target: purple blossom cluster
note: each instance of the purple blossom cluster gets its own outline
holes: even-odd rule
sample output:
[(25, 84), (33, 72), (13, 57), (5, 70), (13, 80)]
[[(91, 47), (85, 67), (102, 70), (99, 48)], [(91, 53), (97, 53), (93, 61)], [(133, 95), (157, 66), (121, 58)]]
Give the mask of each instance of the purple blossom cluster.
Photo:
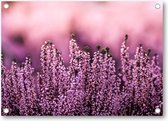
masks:
[[(75, 39), (70, 39), (70, 65), (67, 67), (65, 66), (60, 52), (55, 48), (53, 43), (47, 41), (41, 48), (41, 52), (40, 56), (41, 62), (41, 72), (35, 72), (30, 58), (26, 58), (25, 62), (18, 67), (16, 61), (12, 62), (10, 71), (2, 64), (1, 76), (2, 90), (2, 115), (7, 115), (11, 116), (20, 115), (25, 116), (30, 115), (45, 116), (43, 115), (66, 116), (109, 116), (113, 115), (120, 116), (143, 115), (147, 116), (152, 115), (162, 115), (163, 113), (163, 74), (158, 62), (158, 55), (150, 56), (151, 49), (145, 50), (142, 45), (139, 45), (136, 50), (135, 56), (132, 60), (129, 56), (129, 48), (127, 45), (127, 35), (126, 38), (122, 43), (121, 48), (121, 67), (117, 69), (113, 57), (108, 48), (101, 49), (101, 47), (97, 45), (97, 50), (92, 56), (88, 50), (81, 50), (77, 44)], [(156, 108), (161, 110), (159, 113), (155, 112)], [(3, 109), (8, 109), (9, 113), (5, 113)]]

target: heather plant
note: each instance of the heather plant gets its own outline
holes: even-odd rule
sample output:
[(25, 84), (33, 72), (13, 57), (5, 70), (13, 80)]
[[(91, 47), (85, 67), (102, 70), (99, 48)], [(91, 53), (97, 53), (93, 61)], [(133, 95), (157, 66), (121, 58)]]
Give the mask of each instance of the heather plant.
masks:
[[(13, 113), (12, 108), (13, 110), (12, 103), (12, 99), (13, 99), (11, 95), (13, 94), (11, 94), (12, 92), (11, 87), (12, 87), (10, 79), (10, 75), (8, 70), (3, 66), (3, 65), (2, 63), (1, 70), (2, 68), (1, 72), (1, 76), (2, 80), (1, 81), (2, 85), (1, 83), (2, 89), (1, 87), (2, 99), (2, 108), (1, 112), (2, 110), (2, 115), (12, 115), (12, 111)], [(5, 114), (3, 111), (3, 109), (7, 109), (9, 110), (8, 114)]]
[[(25, 61), (19, 67), (15, 60), (13, 61), (9, 70), (5, 67), (2, 60), (1, 66), (2, 102), (2, 115), (24, 115), (22, 116), (31, 115), (37, 115), (78, 116), (104, 116), (119, 115), (123, 116), (128, 115), (163, 115), (163, 78), (162, 67), (159, 66), (159, 54), (151, 55), (151, 49), (145, 49), (141, 43), (137, 48), (133, 59), (129, 54), (128, 39), (128, 35), (125, 36), (125, 40), (121, 43), (120, 66), (116, 66), (116, 61), (110, 52), (110, 48), (101, 48), (98, 44), (97, 49), (92, 55), (88, 50), (88, 46), (85, 50), (80, 49), (73, 35), (70, 41), (69, 50), (70, 63), (69, 66), (65, 66), (61, 53), (57, 50), (52, 42), (47, 41), (42, 45), (40, 54), (41, 66), (41, 71), (37, 72), (33, 69), (30, 57), (25, 59)], [(160, 113), (155, 112), (156, 107), (160, 109)], [(4, 109), (8, 109), (8, 113), (4, 113)]]

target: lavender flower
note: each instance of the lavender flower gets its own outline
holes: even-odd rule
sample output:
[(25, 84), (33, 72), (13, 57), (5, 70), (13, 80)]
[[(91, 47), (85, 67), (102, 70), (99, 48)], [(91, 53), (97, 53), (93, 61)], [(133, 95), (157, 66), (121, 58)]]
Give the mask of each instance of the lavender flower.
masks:
[[(89, 116), (87, 115), (96, 116), (127, 115), (163, 115), (163, 75), (161, 67), (159, 65), (159, 55), (155, 54), (154, 56), (150, 55), (151, 49), (145, 50), (141, 43), (136, 50), (135, 56), (133, 59), (129, 54), (129, 47), (127, 46), (128, 36), (127, 34), (121, 45), (121, 66), (117, 70), (116, 62), (112, 55), (108, 47), (103, 49), (99, 46), (97, 46), (97, 50), (92, 56), (89, 52), (87, 46), (87, 51), (81, 50), (77, 44), (74, 35), (73, 35), (70, 41), (69, 49), (70, 51), (70, 65), (66, 67), (63, 60), (61, 53), (57, 50), (52, 42), (45, 42), (43, 46), (42, 44), (40, 57), (41, 63), (41, 71), (35, 72), (32, 66), (30, 58), (26, 58), (26, 60), (19, 68), (15, 60), (12, 62), (10, 71), (5, 67), (2, 60), (1, 66), (2, 100), (2, 115), (53, 115), (84, 116)], [(155, 112), (156, 107), (162, 111), (159, 113)], [(3, 109), (9, 109), (7, 113), (3, 112)]]

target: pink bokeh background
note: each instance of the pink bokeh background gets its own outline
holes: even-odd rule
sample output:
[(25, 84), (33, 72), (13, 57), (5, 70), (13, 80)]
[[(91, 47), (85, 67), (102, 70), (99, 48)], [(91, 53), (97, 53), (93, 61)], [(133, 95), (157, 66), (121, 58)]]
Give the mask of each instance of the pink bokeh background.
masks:
[[(77, 42), (82, 49), (87, 44), (94, 52), (97, 44), (101, 45), (103, 47), (110, 47), (110, 50), (116, 60), (118, 60), (120, 55), (120, 45), (124, 38), (125, 34), (128, 34), (129, 38), (128, 42), (130, 47), (130, 53), (132, 57), (135, 53), (136, 47), (141, 43), (147, 48), (151, 48), (153, 53), (158, 53), (160, 56), (160, 62), (162, 65), (163, 47), (163, 8), (162, 3), (159, 9), (156, 9), (154, 5), (158, 2), (148, 2), (2, 2), (2, 50), (4, 57), (6, 67), (10, 67), (12, 61), (15, 57), (18, 63), (23, 62), (26, 56), (30, 56), (33, 62), (33, 66), (38, 69), (40, 66), (40, 48), (43, 43), (47, 40), (51, 40), (62, 53), (66, 65), (69, 61), (69, 51), (68, 47), (69, 45), (70, 35), (73, 31), (76, 35)], [(3, 5), (7, 3), (9, 6), (9, 8), (4, 8)]]

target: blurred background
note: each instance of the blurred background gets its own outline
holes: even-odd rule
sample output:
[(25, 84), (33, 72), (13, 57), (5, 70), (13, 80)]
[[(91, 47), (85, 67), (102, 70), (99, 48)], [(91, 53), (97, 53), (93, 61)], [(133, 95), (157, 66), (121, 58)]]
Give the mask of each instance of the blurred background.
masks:
[(162, 64), (163, 48), (163, 17), (163, 6), (159, 3), (159, 7), (157, 2), (89, 2), (23, 2), (7, 2), (3, 1), (1, 4), (2, 20), (2, 48), (1, 53), (3, 54), (5, 66), (9, 68), (13, 59), (16, 59), (17, 63), (20, 64), (25, 60), (25, 57), (30, 56), (33, 62), (33, 66), (38, 70), (40, 69), (40, 49), (45, 40), (49, 40), (53, 42), (58, 50), (61, 51), (66, 65), (68, 65), (69, 61), (69, 42), (71, 33), (75, 33), (75, 37), (79, 46), (83, 49), (87, 46), (91, 47), (91, 52), (94, 52), (96, 49), (96, 45), (101, 45), (102, 48), (109, 47), (112, 54), (117, 61), (117, 64), (119, 64), (120, 51), (120, 47), (123, 40), (124, 40), (125, 34), (128, 34), (128, 44), (130, 48), (130, 54), (132, 59), (135, 52), (136, 48), (139, 44), (143, 44), (146, 49), (149, 48), (152, 50), (152, 54), (158, 53), (160, 57), (160, 64)]

